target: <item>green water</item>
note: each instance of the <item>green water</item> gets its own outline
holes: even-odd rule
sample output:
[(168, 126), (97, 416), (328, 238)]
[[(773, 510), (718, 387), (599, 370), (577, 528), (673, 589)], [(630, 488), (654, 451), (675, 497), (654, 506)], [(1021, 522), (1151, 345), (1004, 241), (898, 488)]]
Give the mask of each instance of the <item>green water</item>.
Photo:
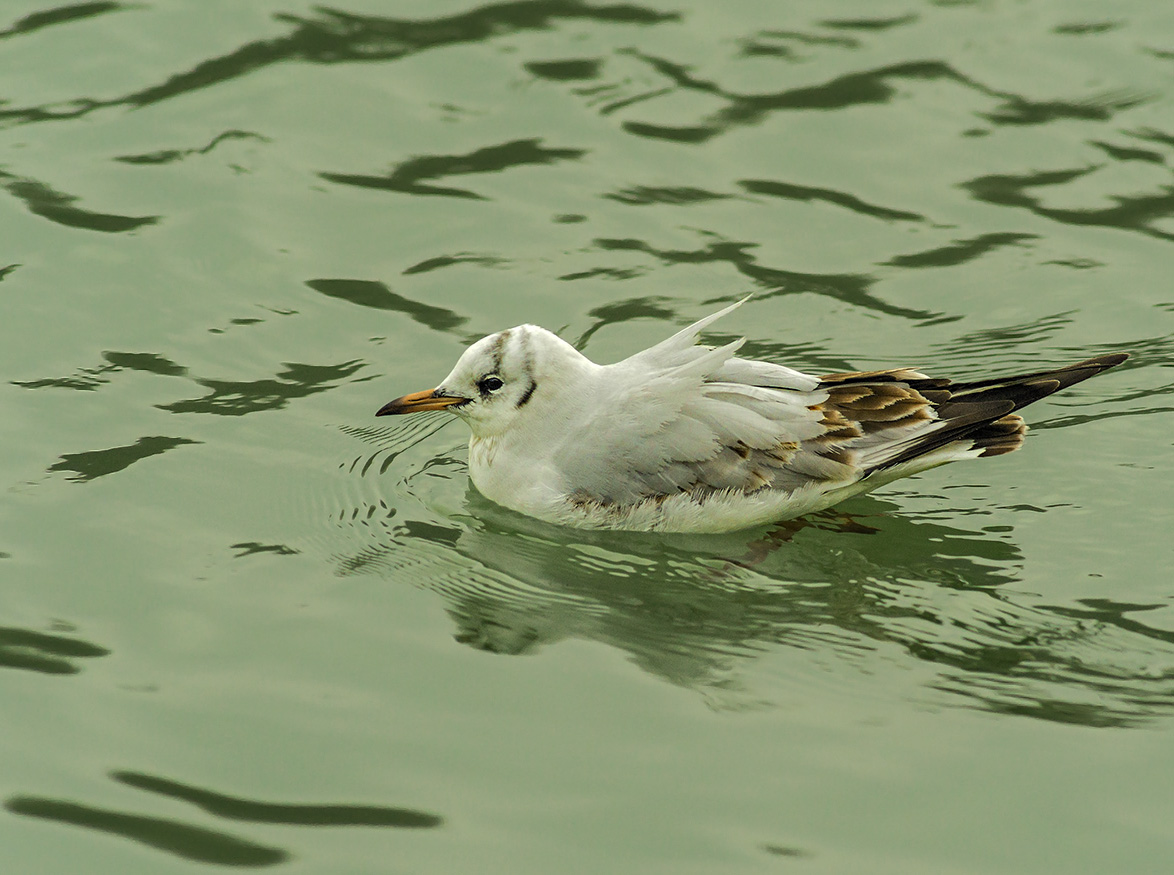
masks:
[[(1174, 856), (1174, 584), (1170, 581), (1174, 211), (1174, 5), (1156, 2), (721, 3), (375, 2), (345, 7), (231, 2), (87, 3), (51, 8), (13, 0), (0, 18), (0, 441), (0, 860), (6, 873), (191, 873), (221, 866), (346, 873), (1166, 873)], [(910, 364), (947, 377), (979, 377), (1127, 350), (1128, 364), (1031, 407), (1025, 451), (904, 481), (767, 541), (766, 530), (702, 537), (571, 532), (497, 509), (467, 485), (464, 429), (438, 415), (388, 424), (372, 414), (391, 397), (436, 385), (471, 339), (525, 321), (546, 325), (601, 362), (618, 359), (751, 292), (711, 339), (747, 336), (747, 352), (817, 373)]]

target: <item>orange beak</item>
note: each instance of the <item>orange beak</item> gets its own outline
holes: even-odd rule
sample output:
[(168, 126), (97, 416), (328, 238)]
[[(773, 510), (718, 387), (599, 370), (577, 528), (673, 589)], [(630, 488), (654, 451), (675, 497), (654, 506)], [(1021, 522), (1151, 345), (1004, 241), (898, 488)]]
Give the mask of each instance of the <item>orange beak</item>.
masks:
[(424, 390), (400, 397), (388, 403), (377, 411), (376, 416), (395, 415), (443, 409), (466, 403), (469, 399), (459, 396), (454, 396), (439, 394), (439, 390)]

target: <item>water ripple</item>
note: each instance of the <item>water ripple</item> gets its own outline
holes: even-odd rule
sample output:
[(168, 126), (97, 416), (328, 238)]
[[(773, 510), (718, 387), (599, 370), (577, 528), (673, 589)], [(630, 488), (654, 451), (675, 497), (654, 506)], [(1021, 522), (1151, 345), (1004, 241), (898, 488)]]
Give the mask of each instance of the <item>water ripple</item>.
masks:
[(76, 206), (78, 197), (60, 192), (45, 183), (0, 171), (0, 186), (26, 205), (31, 213), (63, 226), (109, 233), (123, 233), (157, 223), (161, 216), (134, 217), (108, 213), (95, 212)]
[(254, 132), (235, 130), (228, 130), (215, 137), (203, 147), (179, 150), (175, 149), (165, 150), (142, 154), (117, 156), (114, 160), (127, 164), (150, 165), (161, 165), (175, 163), (193, 155), (202, 155), (209, 154), (221, 143), (233, 140), (253, 140), (269, 143), (271, 139)]
[(1174, 217), (1174, 185), (1162, 184), (1152, 193), (1109, 196), (1116, 205), (1108, 207), (1080, 209), (1048, 207), (1043, 198), (1030, 193), (1034, 189), (1048, 189), (1063, 186), (1086, 177), (1100, 169), (1099, 164), (1085, 167), (1018, 174), (995, 174), (974, 178), (962, 184), (976, 200), (1000, 206), (1023, 208), (1036, 215), (1070, 225), (1093, 226), (1131, 230), (1165, 240), (1174, 240), (1174, 234), (1154, 226), (1154, 220)]
[(203, 442), (180, 437), (148, 436), (139, 438), (134, 444), (78, 453), (66, 454), (48, 468), (49, 472), (70, 472), (69, 480), (77, 482), (87, 482), (125, 469), (136, 462), (161, 454), (182, 445), (199, 444)]
[(418, 195), (444, 196), (478, 200), (488, 200), (484, 196), (467, 189), (425, 184), (425, 180), (441, 179), (456, 175), (494, 173), (520, 166), (547, 165), (560, 161), (577, 159), (586, 154), (586, 150), (547, 148), (540, 145), (541, 140), (532, 138), (485, 147), (463, 155), (431, 155), (410, 159), (396, 166), (389, 174), (382, 176), (348, 174), (325, 172), (318, 174), (322, 178), (339, 184)]
[(980, 114), (994, 124), (1012, 126), (1045, 124), (1065, 120), (1109, 121), (1118, 113), (1154, 99), (1153, 95), (1127, 91), (1115, 91), (1073, 100), (1052, 100), (1048, 101), (1032, 100), (1016, 95), (1005, 95), (1002, 105), (991, 111)]
[(71, 375), (22, 381), (12, 381), (12, 385), (30, 389), (59, 388), (82, 391), (90, 391), (110, 382), (109, 376), (124, 371), (139, 371), (165, 376), (185, 376), (188, 369), (157, 353), (106, 351), (101, 354), (106, 364), (79, 369)]
[(0, 627), (0, 668), (20, 669), (50, 675), (70, 675), (79, 673), (81, 669), (75, 660), (96, 658), (109, 655), (111, 651), (103, 647), (77, 638), (10, 627)]
[(290, 856), (285, 850), (259, 844), (218, 831), (192, 825), (180, 821), (107, 809), (64, 800), (33, 796), (12, 796), (4, 802), (4, 808), (10, 813), (93, 830), (129, 839), (180, 858), (213, 865), (248, 867), (270, 866), (286, 861)]
[(917, 253), (895, 256), (884, 262), (884, 265), (907, 268), (948, 267), (963, 264), (1003, 248), (1021, 246), (1027, 241), (1038, 239), (1038, 235), (1025, 233), (999, 232), (983, 234), (973, 238), (952, 241), (950, 244)]
[(988, 88), (961, 74), (943, 61), (909, 61), (837, 76), (819, 85), (792, 88), (773, 93), (747, 94), (730, 91), (715, 82), (695, 77), (686, 65), (631, 49), (625, 53), (644, 63), (679, 89), (720, 99), (725, 105), (696, 124), (674, 127), (630, 121), (624, 123), (625, 130), (639, 136), (694, 144), (701, 143), (739, 127), (759, 124), (774, 112), (804, 110), (841, 110), (849, 107), (890, 103), (899, 93), (892, 80), (952, 81), (987, 96), (1008, 96)]
[(451, 332), (463, 326), (469, 320), (448, 309), (408, 299), (396, 293), (381, 282), (355, 279), (316, 279), (305, 281), (308, 287), (326, 296), (373, 309), (402, 312), (414, 321), (436, 331)]
[(761, 301), (779, 294), (812, 293), (829, 297), (847, 304), (892, 316), (921, 321), (941, 319), (944, 313), (897, 306), (878, 298), (869, 291), (875, 280), (869, 276), (849, 274), (809, 274), (761, 265), (749, 252), (760, 244), (754, 242), (714, 239), (706, 245), (692, 250), (661, 249), (639, 239), (615, 239), (604, 238), (593, 241), (603, 251), (632, 251), (648, 254), (668, 265), (716, 263), (725, 263), (734, 267), (737, 272), (751, 279), (760, 288), (767, 292), (759, 297)]
[(210, 390), (205, 396), (155, 406), (173, 413), (203, 413), (227, 416), (239, 416), (257, 412), (284, 408), (290, 401), (330, 390), (340, 381), (352, 375), (367, 365), (364, 361), (354, 360), (335, 365), (313, 365), (301, 363), (284, 363), (284, 367), (275, 377), (249, 381), (199, 379), (195, 382)]
[(824, 188), (805, 186), (769, 180), (740, 180), (738, 184), (747, 191), (751, 193), (805, 202), (816, 201), (831, 203), (865, 216), (893, 221), (906, 221), (921, 222), (926, 218), (916, 213), (870, 204), (851, 194)]
[(440, 816), (414, 809), (382, 806), (343, 804), (297, 804), (264, 802), (231, 796), (156, 776), (134, 771), (115, 771), (110, 776), (116, 781), (127, 786), (187, 802), (215, 816), (232, 820), (301, 826), (387, 827), (416, 829), (438, 827), (444, 822)]
[(1007, 537), (885, 513), (894, 506), (870, 497), (853, 501), (856, 512), (826, 514), (784, 525), (773, 532), (689, 539), (567, 530), (505, 512), (469, 491), (474, 515), (448, 521), (400, 519), (373, 505), (348, 513), (355, 548), (334, 557), (340, 575), (377, 574), (431, 588), (444, 599), (459, 642), (499, 654), (526, 654), (571, 637), (608, 643), (658, 678), (695, 690), (716, 706), (740, 708), (767, 701), (753, 691), (756, 660), (769, 648), (803, 650), (864, 667), (894, 644), (912, 660), (935, 668), (928, 685), (959, 705), (1092, 726), (1137, 726), (1174, 713), (1174, 639), (1124, 616), (1138, 606), (1115, 606), (1116, 615), (1046, 605), (1003, 588), (1018, 579), (1023, 557)]
[(55, 25), (73, 22), (118, 10), (132, 8), (131, 4), (116, 2), (90, 2), (63, 6), (30, 14), (20, 19), (8, 28), (0, 31), (0, 39), (29, 34)]
[[(520, 0), (483, 6), (461, 14), (419, 20), (355, 14), (321, 7), (313, 18), (280, 12), (273, 17), (292, 28), (286, 35), (249, 42), (230, 53), (203, 61), (191, 69), (171, 76), (166, 81), (111, 99), (78, 98), (65, 105), (50, 104), (23, 108), (0, 109), (0, 121), (15, 124), (77, 118), (103, 108), (120, 106), (143, 107), (227, 82), (278, 64), (296, 61), (324, 64), (399, 59), (423, 51), (461, 43), (478, 42), (518, 32), (547, 29), (559, 21), (585, 21), (633, 25), (646, 25), (678, 20), (677, 13), (663, 13), (632, 4), (592, 5), (571, 0)], [(124, 7), (120, 4), (84, 4), (98, 12)]]
[[(189, 861), (225, 866), (256, 867), (275, 865), (291, 858), (289, 851), (182, 821), (107, 809), (70, 801), (30, 795), (15, 795), (4, 801), (4, 808), (12, 814), (90, 829), (125, 838)], [(445, 823), (439, 815), (411, 808), (376, 805), (275, 803), (242, 798), (136, 771), (114, 771), (109, 777), (122, 785), (190, 804), (206, 813), (226, 820), (304, 827), (369, 827), (403, 829), (434, 829)]]

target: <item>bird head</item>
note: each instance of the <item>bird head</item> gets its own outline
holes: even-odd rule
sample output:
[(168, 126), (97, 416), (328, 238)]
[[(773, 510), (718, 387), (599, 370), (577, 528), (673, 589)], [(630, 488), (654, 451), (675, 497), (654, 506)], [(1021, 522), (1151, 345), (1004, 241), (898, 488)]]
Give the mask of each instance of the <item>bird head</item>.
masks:
[(445, 409), (464, 419), (478, 438), (502, 434), (542, 406), (543, 394), (554, 385), (567, 385), (571, 373), (591, 364), (570, 345), (545, 329), (532, 325), (522, 325), (486, 337), (476, 342), (463, 353), (449, 375), (435, 388), (405, 395), (384, 405), (375, 415), (379, 416)]

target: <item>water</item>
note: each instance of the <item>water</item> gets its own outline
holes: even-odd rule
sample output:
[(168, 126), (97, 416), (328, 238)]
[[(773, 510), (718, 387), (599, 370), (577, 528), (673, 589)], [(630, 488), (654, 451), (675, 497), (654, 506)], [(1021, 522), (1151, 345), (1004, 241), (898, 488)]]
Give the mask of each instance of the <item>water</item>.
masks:
[[(1173, 853), (1174, 683), (1170, 418), (1174, 11), (1167, 4), (1050, 2), (605, 4), (518, 1), (485, 6), (413, 1), (330, 8), (269, 3), (8, 3), (0, 30), (6, 82), (0, 116), (3, 497), (0, 501), (1, 858), (12, 872), (198, 872), (217, 865), (312, 872), (975, 873), (1167, 870)], [(952, 377), (1048, 366), (1119, 349), (1134, 354), (1128, 365), (1033, 406), (1025, 451), (904, 481), (770, 539), (765, 530), (705, 538), (565, 531), (500, 510), (468, 487), (462, 429), (438, 417), (387, 424), (372, 413), (391, 397), (436, 384), (471, 339), (525, 320), (551, 327), (601, 362), (619, 358), (750, 292), (755, 298), (717, 327), (716, 341), (746, 334), (749, 353), (818, 372), (911, 363)]]

